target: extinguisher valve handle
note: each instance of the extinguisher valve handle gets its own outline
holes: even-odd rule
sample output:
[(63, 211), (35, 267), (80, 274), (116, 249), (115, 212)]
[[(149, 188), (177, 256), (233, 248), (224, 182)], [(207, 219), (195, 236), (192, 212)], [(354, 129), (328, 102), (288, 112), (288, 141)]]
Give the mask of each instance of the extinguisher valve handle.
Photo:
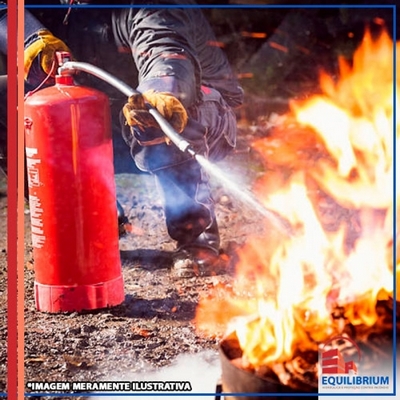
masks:
[(70, 61), (71, 61), (71, 55), (69, 52), (63, 51), (58, 51), (60, 52), (56, 52), (57, 61), (59, 66), (65, 65), (63, 64)]

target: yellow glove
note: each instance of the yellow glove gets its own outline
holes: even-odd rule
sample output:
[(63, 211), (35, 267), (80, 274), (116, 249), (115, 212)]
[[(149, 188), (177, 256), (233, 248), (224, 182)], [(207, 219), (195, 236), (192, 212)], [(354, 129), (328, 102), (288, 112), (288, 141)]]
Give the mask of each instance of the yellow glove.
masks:
[[(28, 45), (24, 51), (24, 76), (26, 81), (33, 62), (40, 53), (40, 63), (41, 67), (46, 74), (50, 73), (54, 61), (57, 63), (55, 52), (60, 51), (65, 51), (71, 53), (71, 52), (64, 42), (54, 36), (47, 30), (41, 30), (37, 32), (38, 39)], [(56, 64), (52, 74), (55, 75), (57, 70), (58, 65)]]
[(149, 90), (142, 94), (135, 94), (130, 96), (127, 103), (123, 106), (123, 112), (129, 126), (137, 126), (142, 130), (147, 127), (157, 127), (159, 126), (157, 122), (148, 111), (145, 102), (150, 104), (160, 112), (178, 133), (181, 133), (184, 129), (187, 123), (188, 117), (186, 110), (180, 101), (174, 96), (165, 92), (157, 92), (153, 90)]

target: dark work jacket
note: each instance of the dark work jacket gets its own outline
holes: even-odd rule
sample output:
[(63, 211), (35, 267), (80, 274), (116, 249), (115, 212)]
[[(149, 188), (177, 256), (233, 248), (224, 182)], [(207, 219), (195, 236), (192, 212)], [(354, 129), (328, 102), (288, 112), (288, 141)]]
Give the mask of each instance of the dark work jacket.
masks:
[[(209, 86), (218, 90), (230, 106), (235, 107), (242, 103), (243, 93), (222, 49), (218, 46), (213, 32), (201, 9), (192, 7), (172, 8), (162, 8), (166, 5), (196, 4), (190, 1), (159, 1), (145, 3), (160, 4), (160, 8), (138, 8), (135, 1), (127, 2), (127, 8), (74, 8), (70, 15), (68, 25), (63, 25), (59, 18), (55, 18), (54, 10), (44, 11), (40, 19), (53, 34), (66, 42), (72, 51), (77, 61), (84, 61), (106, 70), (129, 85), (142, 91), (150, 89), (175, 93), (187, 108), (201, 100), (201, 85)], [(109, 93), (113, 93), (112, 97), (120, 97), (103, 82), (96, 82), (97, 86)]]
[[(127, 2), (127, 8), (96, 9), (74, 7), (71, 13), (68, 25), (63, 25), (60, 13), (65, 14), (66, 10), (44, 9), (29, 9), (38, 18), (38, 28), (45, 27), (65, 42), (71, 49), (76, 60), (88, 62), (106, 70), (131, 86), (143, 91), (150, 89), (170, 92), (176, 95), (187, 108), (202, 101), (201, 85), (212, 87), (218, 90), (229, 105), (235, 107), (242, 103), (243, 93), (224, 53), (218, 45), (210, 25), (199, 8), (191, 7), (196, 4), (190, 1), (159, 1), (145, 2), (154, 6), (160, 4), (160, 8), (137, 8), (138, 1)], [(100, 82), (95, 78), (90, 78), (99, 89), (110, 92), (104, 82)], [(29, 29), (25, 29), (25, 36), (31, 35), (34, 24), (30, 23)], [(182, 4), (190, 5), (182, 8), (174, 7)], [(165, 9), (164, 5), (175, 6)]]
[[(218, 90), (230, 106), (235, 107), (242, 103), (243, 92), (236, 79), (225, 55), (219, 46), (208, 22), (199, 8), (143, 8), (139, 9), (131, 8), (116, 10), (112, 13), (112, 26), (114, 39), (119, 49), (123, 51), (130, 50), (139, 73), (138, 78), (138, 89), (142, 91), (153, 89), (174, 93), (187, 108), (201, 99), (200, 85), (212, 87)], [(180, 1), (167, 3), (179, 4)]]
[[(26, 12), (25, 25), (25, 38), (27, 42), (35, 27), (39, 29), (45, 27), (67, 44), (78, 61), (85, 61), (104, 69), (130, 85), (142, 91), (152, 89), (174, 93), (187, 108), (201, 101), (201, 85), (212, 87), (218, 90), (229, 105), (235, 107), (241, 104), (243, 99), (243, 92), (236, 79), (225, 55), (219, 46), (208, 22), (199, 8), (189, 7), (196, 4), (192, 1), (165, 1), (160, 0), (151, 2), (152, 6), (160, 4), (160, 8), (136, 8), (141, 3), (136, 1), (127, 2), (127, 8), (93, 9), (76, 7), (72, 9), (68, 25), (63, 25), (62, 18), (67, 9), (29, 9), (36, 18), (30, 18), (30, 12)], [(111, 97), (122, 97), (106, 84), (92, 77), (87, 77), (88, 83), (111, 94)], [(6, 22), (3, 10), (0, 37), (6, 38)], [(174, 7), (182, 4), (186, 5), (180, 8)], [(164, 8), (165, 4), (174, 8)], [(5, 38), (3, 47), (7, 47)], [(6, 49), (0, 49), (4, 54)]]

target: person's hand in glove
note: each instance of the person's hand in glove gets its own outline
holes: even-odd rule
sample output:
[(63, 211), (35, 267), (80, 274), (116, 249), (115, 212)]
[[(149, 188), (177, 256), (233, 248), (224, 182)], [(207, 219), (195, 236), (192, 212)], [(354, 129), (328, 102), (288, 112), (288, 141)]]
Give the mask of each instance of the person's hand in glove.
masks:
[(50, 32), (47, 30), (43, 29), (30, 36), (25, 44), (24, 57), (24, 76), (25, 80), (28, 80), (28, 76), (32, 68), (34, 63), (38, 62), (42, 70), (46, 75), (50, 74), (54, 77), (56, 74), (58, 66), (56, 56), (57, 51), (63, 51), (71, 53), (67, 45), (61, 40), (56, 37)]
[(152, 89), (141, 94), (134, 94), (129, 97), (128, 101), (123, 108), (123, 113), (127, 121), (128, 125), (137, 127), (143, 131), (146, 127), (159, 127), (158, 123), (148, 111), (145, 103), (148, 103), (158, 110), (179, 134), (182, 132), (186, 126), (188, 119), (187, 113), (183, 105), (176, 97), (169, 93), (163, 92), (157, 92)]

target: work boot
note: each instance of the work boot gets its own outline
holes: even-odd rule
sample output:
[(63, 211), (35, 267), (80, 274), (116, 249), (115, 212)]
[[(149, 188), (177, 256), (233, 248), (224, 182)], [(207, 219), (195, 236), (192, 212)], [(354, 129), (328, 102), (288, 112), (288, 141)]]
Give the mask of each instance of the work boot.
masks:
[(210, 268), (212, 269), (219, 259), (219, 253), (220, 239), (208, 177), (194, 158), (182, 163), (155, 171), (156, 180), (163, 195), (165, 217), (168, 232), (171, 238), (177, 242), (177, 249), (173, 256), (173, 265), (172, 272), (178, 277), (185, 277), (207, 275)]
[(199, 248), (203, 249), (207, 249), (213, 253), (219, 254), (220, 238), (219, 234), (218, 225), (215, 216), (213, 215), (212, 221), (210, 225), (195, 239), (189, 242), (178, 242), (177, 251), (185, 250), (189, 250), (193, 248), (197, 249)]
[(118, 199), (116, 203), (117, 205), (118, 226), (119, 239), (125, 236), (131, 229), (131, 225), (129, 221), (124, 212), (123, 206), (119, 203)]
[(173, 258), (173, 274), (179, 278), (188, 278), (196, 276), (205, 276), (219, 273), (223, 266), (224, 260), (221, 256), (221, 253), (219, 247), (220, 241), (218, 227), (215, 217), (211, 224), (211, 225), (193, 241), (178, 246)]

